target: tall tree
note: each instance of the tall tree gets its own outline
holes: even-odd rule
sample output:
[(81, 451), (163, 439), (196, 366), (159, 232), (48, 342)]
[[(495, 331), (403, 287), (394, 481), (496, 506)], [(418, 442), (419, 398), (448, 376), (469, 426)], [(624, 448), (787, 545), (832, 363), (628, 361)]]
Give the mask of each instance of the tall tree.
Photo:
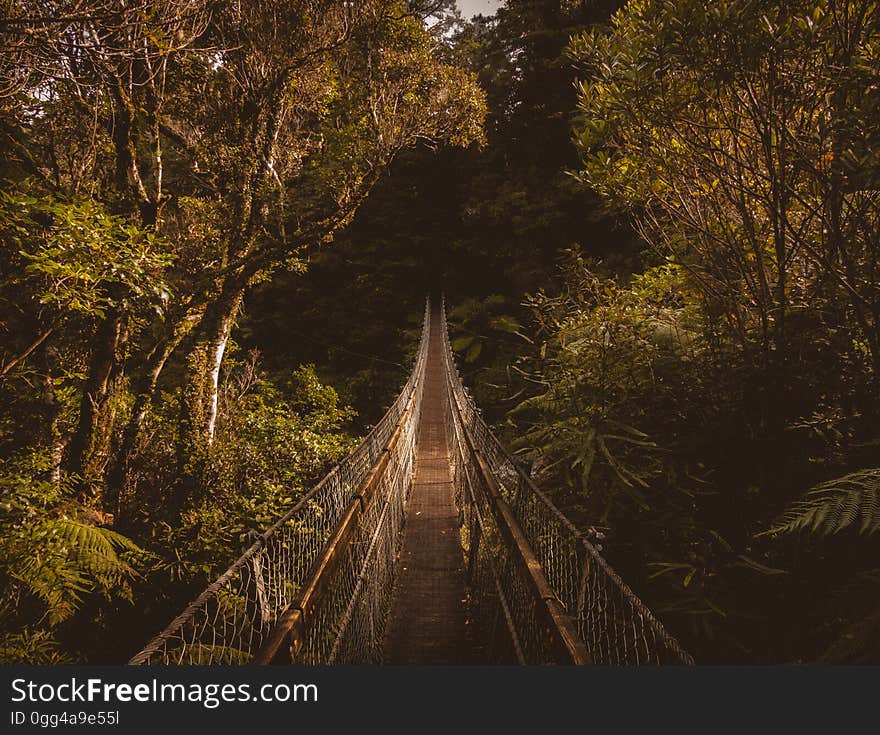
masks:
[(869, 275), (876, 270), (877, 199), (872, 193), (878, 172), (870, 157), (877, 143), (870, 120), (876, 113), (876, 39), (879, 12), (875, 2), (836, 2), (825, 8), (814, 3), (713, 3), (711, 8), (688, 2), (632, 3), (615, 18), (613, 34), (589, 33), (574, 40), (571, 51), (584, 70), (577, 135), (584, 162), (583, 179), (632, 213), (644, 238), (663, 256), (679, 259), (689, 270), (719, 326), (744, 345), (756, 341), (767, 366), (777, 370), (787, 351), (789, 316), (817, 298), (828, 300), (830, 310), (843, 306), (856, 325), (876, 373), (880, 367), (876, 323), (878, 294)]

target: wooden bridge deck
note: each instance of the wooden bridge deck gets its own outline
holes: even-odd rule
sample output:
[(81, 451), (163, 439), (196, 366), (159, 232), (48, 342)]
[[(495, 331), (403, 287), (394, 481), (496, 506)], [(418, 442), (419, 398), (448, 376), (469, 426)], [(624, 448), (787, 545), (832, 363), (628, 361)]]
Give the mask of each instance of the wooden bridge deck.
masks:
[(464, 561), (458, 526), (458, 512), (455, 505), (449, 464), (450, 453), (444, 420), (445, 396), (442, 350), (443, 327), (439, 314), (432, 316), (425, 385), (412, 491), (407, 507), (407, 516), (384, 648), (384, 662), (390, 664), (450, 664), (467, 662)]

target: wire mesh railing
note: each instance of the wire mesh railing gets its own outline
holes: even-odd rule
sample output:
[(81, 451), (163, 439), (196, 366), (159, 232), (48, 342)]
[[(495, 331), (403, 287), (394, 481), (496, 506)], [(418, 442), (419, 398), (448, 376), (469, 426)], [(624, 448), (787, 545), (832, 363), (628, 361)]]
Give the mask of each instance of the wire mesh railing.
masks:
[[(490, 430), (460, 378), (450, 344), (444, 308), (441, 314), (447, 389), (446, 422), (452, 454), (451, 465), (469, 579), (471, 614), (482, 635), (488, 640), (488, 656), (527, 663), (588, 663), (626, 665), (676, 663), (693, 664), (693, 659), (608, 564), (588, 538), (577, 529), (534, 484)], [(506, 630), (505, 645), (498, 646), (498, 630)]]
[[(240, 664), (273, 657), (305, 663), (378, 662), (390, 602), (395, 559), (403, 520), (403, 508), (410, 489), (428, 346), (430, 311), (426, 308), (421, 340), (412, 373), (394, 403), (361, 444), (263, 534), (173, 621), (130, 660), (129, 664)], [(336, 543), (340, 533), (346, 533), (344, 543)]]

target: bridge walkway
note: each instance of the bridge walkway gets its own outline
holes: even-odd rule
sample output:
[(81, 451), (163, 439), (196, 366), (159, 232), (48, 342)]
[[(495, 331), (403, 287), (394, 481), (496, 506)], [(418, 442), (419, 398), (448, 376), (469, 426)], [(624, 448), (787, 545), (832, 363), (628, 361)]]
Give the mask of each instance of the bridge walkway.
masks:
[(458, 517), (450, 468), (450, 452), (444, 419), (446, 396), (442, 339), (445, 325), (436, 308), (431, 320), (425, 384), (412, 491), (406, 507), (407, 516), (385, 640), (383, 662), (390, 664), (443, 664), (468, 663), (465, 605), (465, 572)]

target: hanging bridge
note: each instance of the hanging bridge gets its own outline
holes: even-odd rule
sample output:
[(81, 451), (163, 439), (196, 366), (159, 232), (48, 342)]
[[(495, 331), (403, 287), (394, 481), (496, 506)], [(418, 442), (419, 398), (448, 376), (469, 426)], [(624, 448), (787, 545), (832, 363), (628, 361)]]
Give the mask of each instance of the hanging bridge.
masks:
[(691, 657), (611, 568), (587, 535), (579, 531), (532, 482), (487, 426), (457, 373), (449, 341), (443, 304), (427, 305), (415, 366), (396, 400), (360, 445), (268, 529), (236, 561), (131, 660), (131, 664), (409, 663), (634, 664), (693, 664)]

